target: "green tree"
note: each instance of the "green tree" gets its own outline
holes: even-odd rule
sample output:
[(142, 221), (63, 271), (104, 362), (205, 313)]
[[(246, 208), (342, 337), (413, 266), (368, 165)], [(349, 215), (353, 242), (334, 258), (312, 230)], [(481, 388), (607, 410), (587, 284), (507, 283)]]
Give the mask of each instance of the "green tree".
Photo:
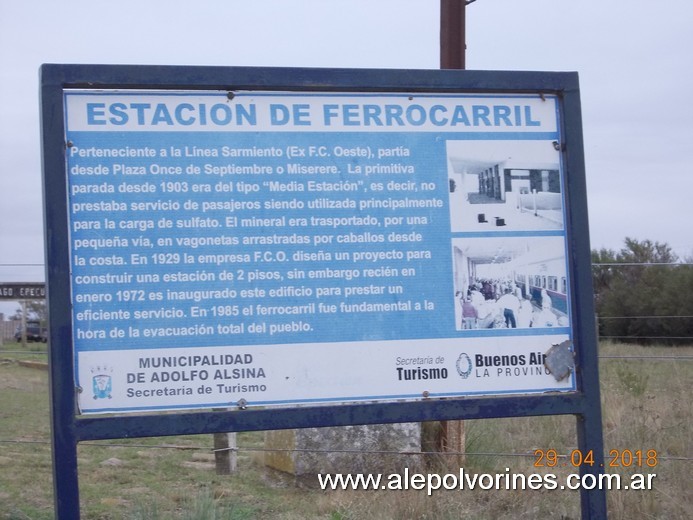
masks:
[(648, 240), (640, 241), (626, 237), (624, 248), (617, 252), (606, 249), (592, 251), (593, 273), (593, 282), (595, 290), (595, 303), (599, 320), (599, 332), (601, 336), (615, 337), (623, 341), (631, 341), (645, 344), (659, 342), (674, 344), (691, 342), (682, 338), (693, 338), (693, 320), (686, 317), (693, 315), (693, 271), (690, 266), (678, 263), (678, 258), (668, 245)]
[[(26, 319), (29, 320), (40, 321), (42, 325), (46, 323), (47, 317), (47, 308), (45, 300), (28, 300), (25, 302), (26, 314)], [(15, 319), (20, 320), (21, 318), (22, 308), (17, 308), (14, 316), (10, 319)]]

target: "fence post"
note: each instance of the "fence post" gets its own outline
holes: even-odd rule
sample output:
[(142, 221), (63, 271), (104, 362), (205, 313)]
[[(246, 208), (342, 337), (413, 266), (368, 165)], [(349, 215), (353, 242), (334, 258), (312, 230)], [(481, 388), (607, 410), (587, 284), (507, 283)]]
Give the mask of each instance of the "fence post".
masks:
[(237, 450), (236, 433), (214, 433), (214, 440), (216, 474), (220, 475), (227, 475), (235, 472), (237, 468)]
[(446, 465), (450, 467), (462, 467), (466, 461), (465, 448), (466, 439), (465, 422), (461, 420), (457, 421), (441, 421), (442, 429), (442, 451), (446, 453), (455, 453), (455, 456), (446, 456)]
[[(236, 433), (221, 432), (213, 433), (214, 441), (214, 451), (216, 471), (216, 475), (228, 475), (235, 472), (237, 468), (237, 438)], [(222, 411), (226, 409), (215, 409), (214, 410)]]

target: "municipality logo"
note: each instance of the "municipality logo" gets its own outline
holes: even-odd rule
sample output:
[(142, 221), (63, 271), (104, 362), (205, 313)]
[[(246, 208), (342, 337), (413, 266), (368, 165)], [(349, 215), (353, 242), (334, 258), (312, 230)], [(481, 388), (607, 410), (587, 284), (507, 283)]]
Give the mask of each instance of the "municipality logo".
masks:
[(92, 379), (92, 387), (94, 399), (110, 399), (112, 390), (112, 367), (102, 366), (97, 366), (92, 368), (91, 367)]
[(461, 378), (466, 379), (468, 378), (472, 371), (473, 366), (470, 357), (465, 353), (461, 353), (456, 362), (456, 367), (457, 371)]

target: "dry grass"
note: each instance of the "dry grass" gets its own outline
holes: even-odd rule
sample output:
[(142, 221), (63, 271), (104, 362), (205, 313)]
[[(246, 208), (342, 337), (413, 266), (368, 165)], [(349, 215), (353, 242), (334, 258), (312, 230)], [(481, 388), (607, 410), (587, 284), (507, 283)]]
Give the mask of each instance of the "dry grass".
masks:
[[(265, 470), (255, 449), (262, 447), (262, 434), (239, 434), (239, 472), (232, 476), (216, 476), (210, 458), (211, 436), (199, 436), (119, 441), (122, 446), (85, 444), (79, 446), (80, 489), (83, 519), (96, 520), (194, 518), (221, 519), (394, 519), (450, 519), (464, 517), (479, 519), (576, 519), (580, 517), (579, 493), (564, 491), (437, 491), (430, 497), (423, 491), (355, 491), (323, 492), (294, 485), (293, 479)], [(672, 459), (691, 457), (693, 402), (690, 392), (693, 382), (692, 361), (634, 360), (602, 359), (601, 368), (604, 434), (607, 456), (610, 449), (657, 450), (659, 457), (654, 491), (610, 491), (607, 496), (610, 518), (617, 520), (639, 518), (686, 519), (692, 517), (693, 496), (689, 482), (690, 461)], [(53, 519), (47, 373), (12, 363), (0, 363), (0, 520)], [(468, 455), (464, 467), (469, 472), (505, 473), (506, 469), (527, 474), (535, 472), (533, 450), (553, 448), (564, 455), (577, 446), (574, 417), (552, 417), (466, 421)], [(693, 355), (693, 348), (662, 348), (604, 344), (601, 355)], [(453, 471), (442, 456), (431, 470)], [(153, 447), (167, 444), (200, 448), (189, 450)], [(631, 467), (618, 470), (625, 475), (649, 470)]]
[[(657, 475), (654, 492), (619, 491), (607, 494), (611, 518), (616, 520), (636, 518), (691, 518), (693, 514), (693, 488), (690, 484), (691, 461), (671, 459), (693, 456), (693, 400), (690, 395), (693, 384), (693, 361), (637, 360), (606, 359), (601, 362), (600, 373), (603, 408), (603, 423), (606, 456), (613, 449), (620, 450), (655, 449), (662, 459), (654, 470)], [(693, 348), (660, 348), (605, 344), (601, 353), (616, 356), (693, 356)]]

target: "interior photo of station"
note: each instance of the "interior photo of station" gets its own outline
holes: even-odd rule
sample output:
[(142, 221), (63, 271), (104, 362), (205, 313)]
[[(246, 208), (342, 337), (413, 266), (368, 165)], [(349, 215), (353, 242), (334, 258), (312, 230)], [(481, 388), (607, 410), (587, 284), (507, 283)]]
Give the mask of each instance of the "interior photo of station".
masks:
[(559, 154), (550, 141), (536, 141), (470, 140), (466, 141), (448, 141), (447, 149), (450, 195), (451, 227), (453, 232), (480, 231), (559, 230), (564, 228), (563, 207), (563, 193), (560, 173)]

